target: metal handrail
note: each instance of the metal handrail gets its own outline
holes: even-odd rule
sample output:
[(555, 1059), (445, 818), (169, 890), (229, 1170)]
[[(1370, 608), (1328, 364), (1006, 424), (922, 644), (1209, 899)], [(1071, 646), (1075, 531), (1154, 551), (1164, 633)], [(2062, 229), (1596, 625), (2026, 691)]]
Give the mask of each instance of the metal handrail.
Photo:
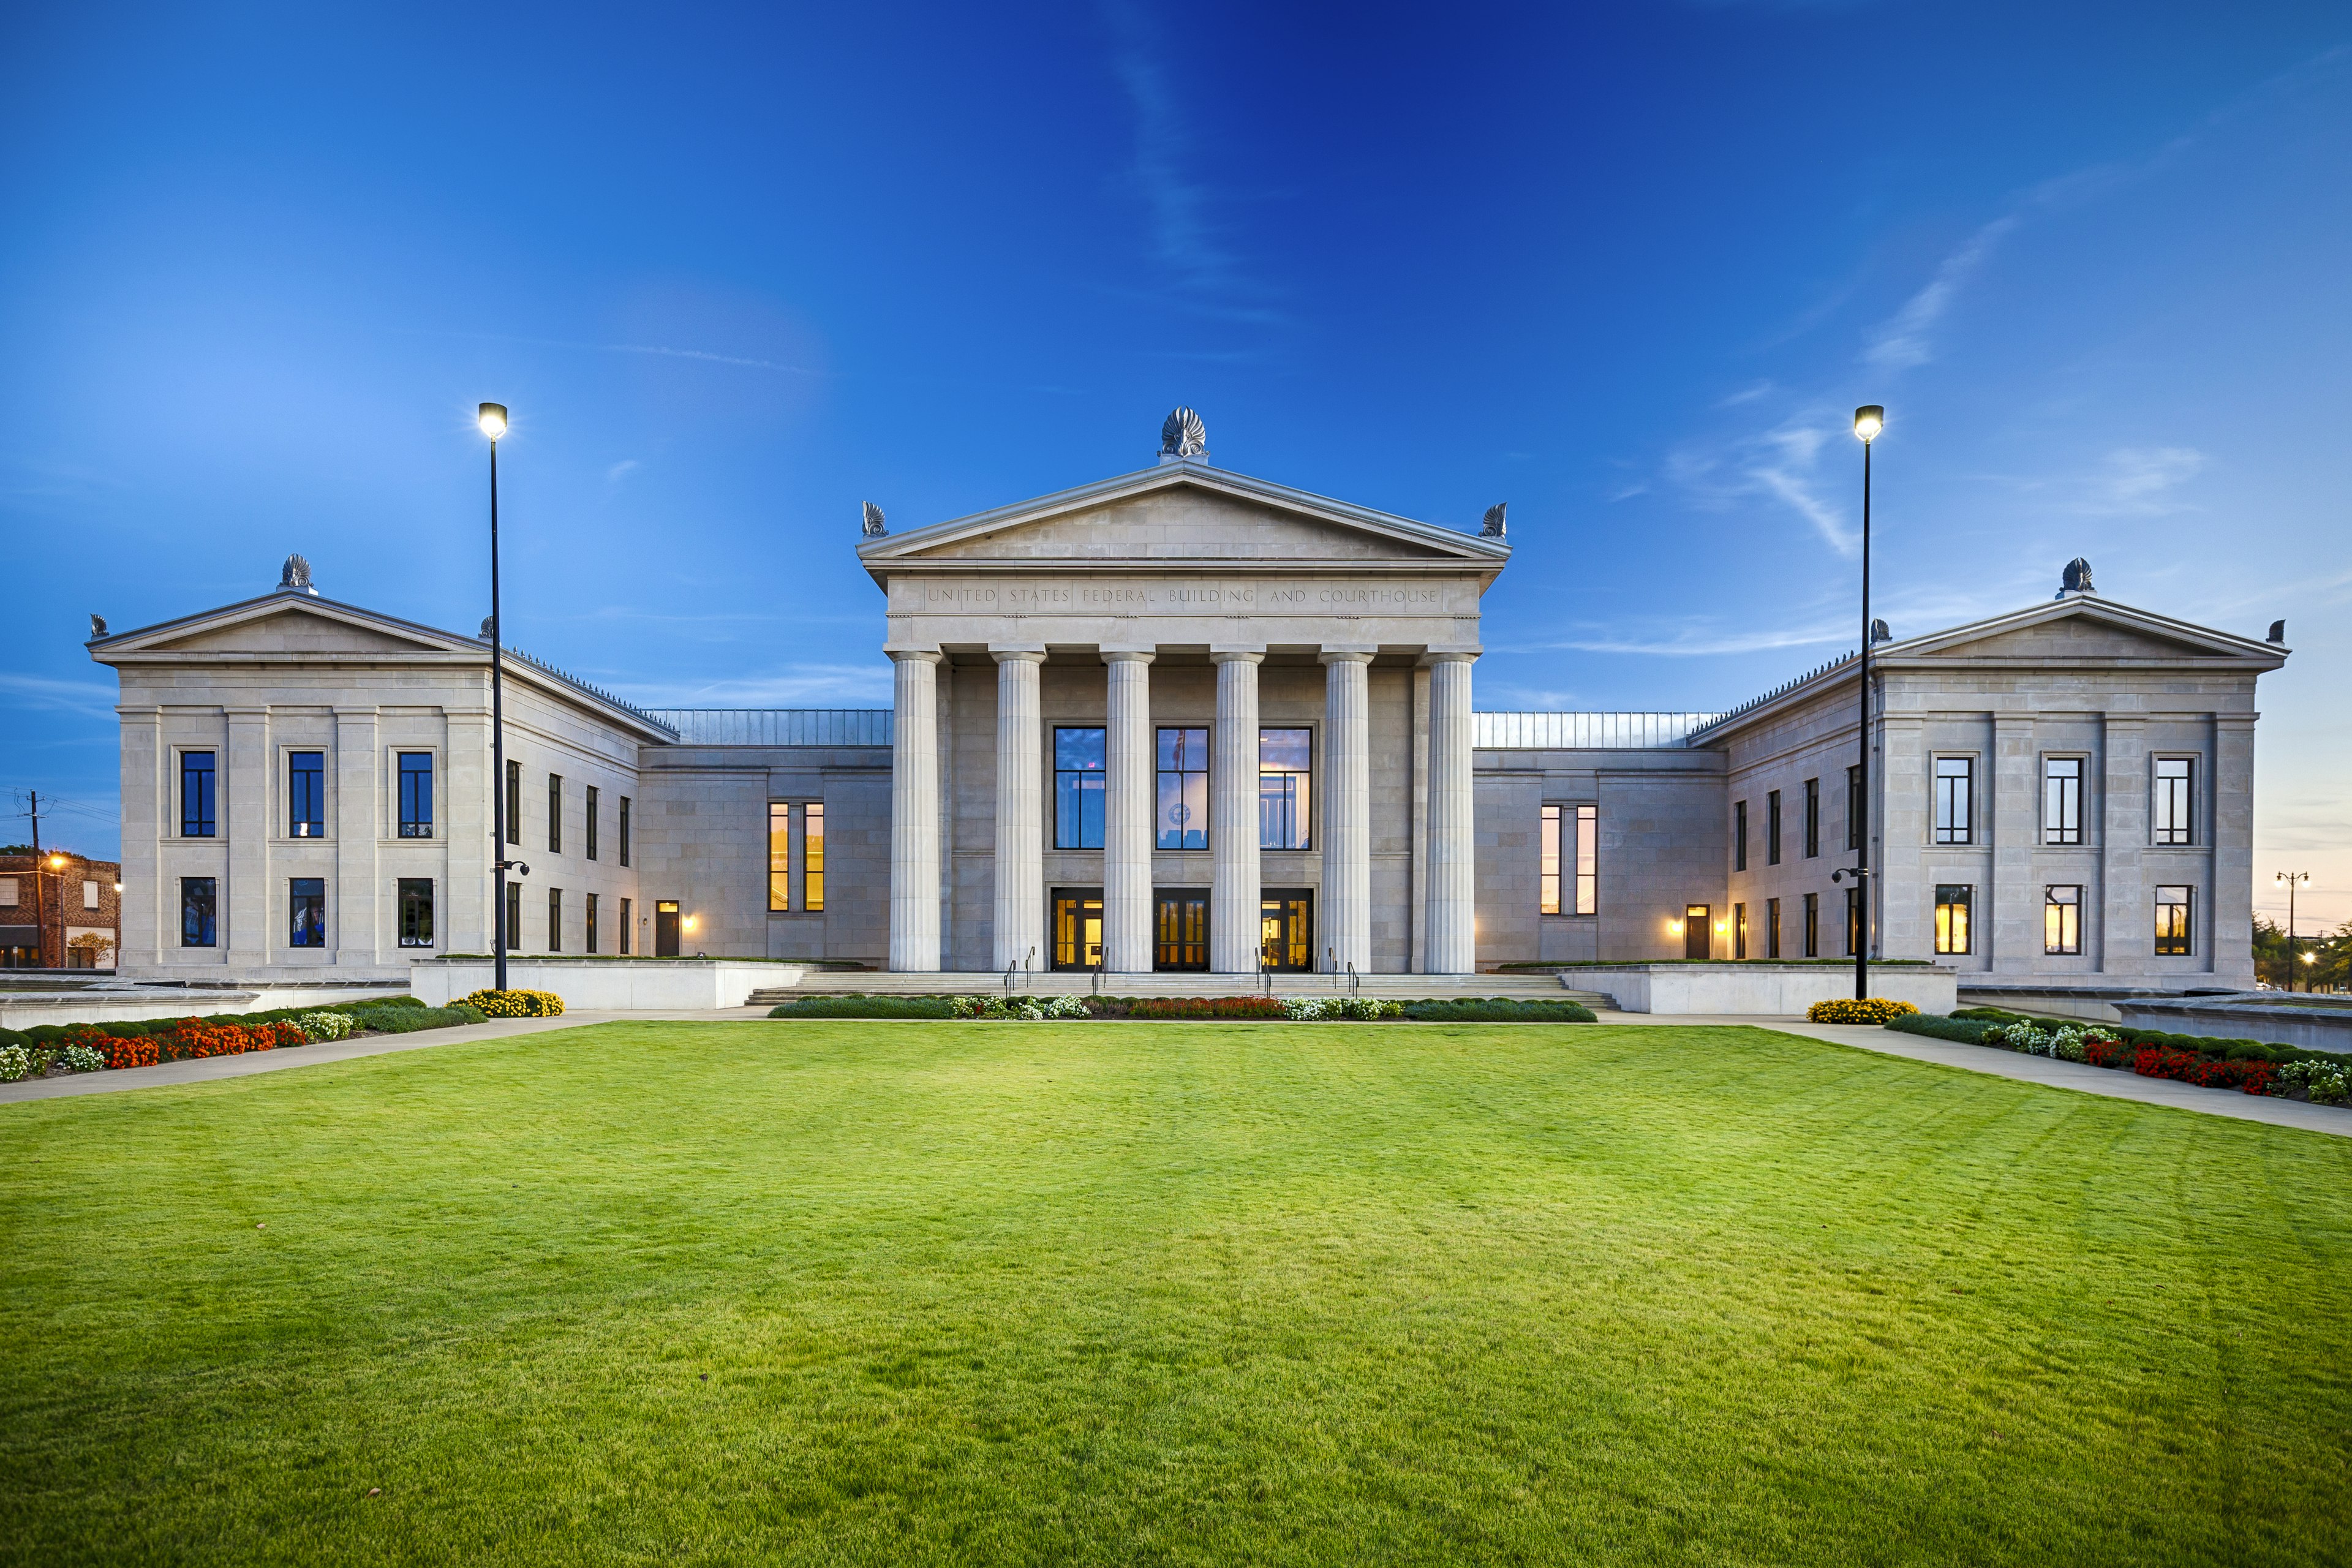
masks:
[(1360, 994), (1360, 979), (1351, 960), (1347, 966), (1349, 978), (1349, 993), (1351, 996)]

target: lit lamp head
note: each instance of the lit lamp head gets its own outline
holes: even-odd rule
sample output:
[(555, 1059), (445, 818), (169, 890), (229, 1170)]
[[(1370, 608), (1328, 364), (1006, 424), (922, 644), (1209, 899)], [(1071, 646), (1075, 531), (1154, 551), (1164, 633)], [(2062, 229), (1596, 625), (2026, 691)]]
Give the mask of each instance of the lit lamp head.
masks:
[(1862, 405), (1855, 410), (1853, 425), (1854, 434), (1867, 446), (1883, 430), (1885, 413), (1883, 405)]
[(486, 402), (479, 405), (478, 421), (480, 429), (492, 442), (505, 435), (508, 426), (508, 411), (504, 405)]

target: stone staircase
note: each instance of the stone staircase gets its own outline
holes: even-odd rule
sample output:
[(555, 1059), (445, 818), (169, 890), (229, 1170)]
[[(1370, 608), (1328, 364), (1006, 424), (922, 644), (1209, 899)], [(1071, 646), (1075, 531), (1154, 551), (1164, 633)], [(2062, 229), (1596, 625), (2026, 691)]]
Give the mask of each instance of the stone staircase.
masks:
[[(1182, 973), (1108, 973), (1098, 977), (1090, 972), (1016, 971), (1009, 989), (1014, 994), (1219, 997), (1266, 993), (1279, 996), (1350, 994), (1349, 977), (1318, 973), (1276, 973), (1267, 976)], [(1614, 1005), (1600, 994), (1568, 988), (1562, 976), (1544, 972), (1467, 975), (1379, 974), (1360, 976), (1351, 989), (1354, 994), (1382, 999), (1407, 1000), (1460, 997), (1507, 997), (1529, 1000), (1570, 1000), (1603, 1007)], [(888, 995), (1003, 994), (1008, 990), (1003, 972), (906, 973), (811, 971), (794, 986), (761, 988), (750, 995), (750, 1005), (771, 1006), (803, 996), (849, 994)]]

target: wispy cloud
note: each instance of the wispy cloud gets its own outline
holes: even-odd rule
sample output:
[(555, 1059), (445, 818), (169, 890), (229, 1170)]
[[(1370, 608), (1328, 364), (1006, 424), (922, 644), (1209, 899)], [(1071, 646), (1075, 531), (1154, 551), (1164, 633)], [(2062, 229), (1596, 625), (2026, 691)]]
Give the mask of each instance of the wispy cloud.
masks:
[(2089, 495), (2080, 510), (2094, 514), (2150, 516), (2189, 510), (2189, 504), (2173, 493), (2203, 468), (2207, 460), (2202, 452), (2187, 447), (2122, 447), (2108, 454), (2104, 470), (2092, 479)]
[(1926, 363), (1934, 357), (1934, 331), (1968, 280), (1980, 267), (2000, 240), (2019, 225), (2020, 216), (2012, 212), (1985, 224), (1944, 259), (1928, 283), (1913, 295), (1895, 315), (1879, 328), (1864, 357), (1866, 363), (1882, 369), (1897, 370)]
[(1849, 528), (1843, 510), (1822, 497), (1815, 472), (1822, 446), (1838, 430), (1819, 415), (1798, 416), (1767, 431), (1717, 442), (1687, 444), (1669, 458), (1668, 474), (1707, 505), (1718, 508), (1763, 497), (1779, 502), (1798, 515), (1842, 556), (1858, 552), (1858, 535)]
[(605, 471), (604, 478), (608, 483), (615, 483), (642, 466), (638, 459), (624, 459), (610, 466)]
[(641, 706), (656, 708), (717, 707), (845, 706), (887, 705), (892, 697), (892, 676), (887, 665), (845, 665), (797, 663), (762, 674), (701, 683), (635, 683), (620, 688), (621, 694)]

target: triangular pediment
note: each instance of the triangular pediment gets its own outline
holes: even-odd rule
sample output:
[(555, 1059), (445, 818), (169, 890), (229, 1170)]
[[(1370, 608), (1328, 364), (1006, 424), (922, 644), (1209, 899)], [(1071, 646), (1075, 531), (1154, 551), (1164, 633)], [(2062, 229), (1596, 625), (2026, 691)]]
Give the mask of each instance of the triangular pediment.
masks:
[(91, 649), (97, 657), (161, 656), (185, 658), (427, 657), (482, 654), (479, 642), (303, 593), (285, 591), (153, 626), (96, 639)]
[(392, 634), (375, 627), (301, 609), (293, 608), (229, 625), (212, 626), (151, 643), (152, 650), (183, 653), (300, 653), (342, 655), (440, 652), (443, 648), (415, 637)]
[(1879, 657), (1891, 661), (1909, 658), (1941, 660), (2055, 663), (2105, 663), (2240, 658), (2283, 663), (2285, 649), (2083, 594), (1884, 647)]
[(1188, 461), (866, 542), (859, 553), (877, 577), (896, 568), (990, 562), (1058, 563), (1214, 563), (1220, 565), (1284, 567), (1382, 563), (1499, 568), (1509, 556), (1505, 542), (1363, 509)]

